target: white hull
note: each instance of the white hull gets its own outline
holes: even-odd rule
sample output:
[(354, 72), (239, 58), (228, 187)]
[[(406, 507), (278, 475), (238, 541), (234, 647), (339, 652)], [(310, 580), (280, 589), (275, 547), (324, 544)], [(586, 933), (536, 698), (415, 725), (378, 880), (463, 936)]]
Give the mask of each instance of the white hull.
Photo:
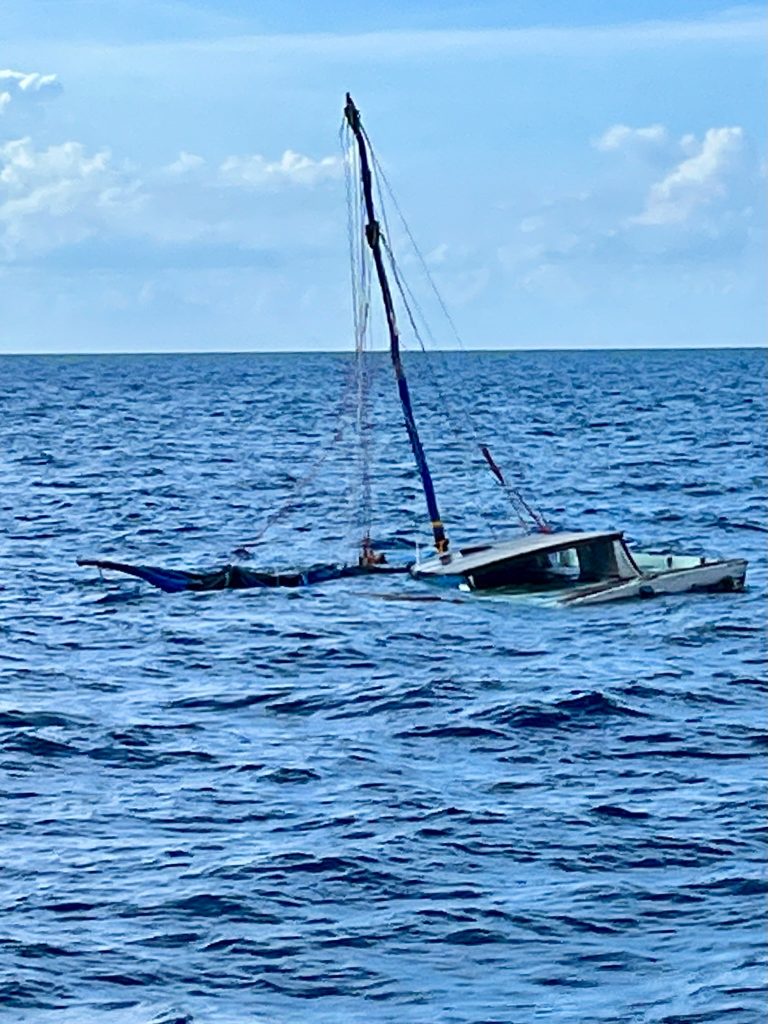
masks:
[(582, 588), (578, 586), (558, 600), (562, 604), (585, 605), (629, 598), (648, 598), (661, 595), (719, 590), (730, 591), (743, 589), (748, 562), (742, 559), (730, 559), (700, 564), (690, 568), (661, 570), (657, 572), (645, 572), (637, 578), (626, 581), (614, 581)]
[(630, 598), (646, 598), (661, 595), (701, 591), (733, 591), (743, 589), (747, 566), (744, 559), (707, 559), (695, 556), (662, 555), (630, 552), (620, 532), (600, 533), (559, 532), (535, 534), (461, 549), (417, 563), (411, 570), (413, 576), (428, 580), (440, 581), (469, 590), (548, 596), (558, 604), (585, 605)]

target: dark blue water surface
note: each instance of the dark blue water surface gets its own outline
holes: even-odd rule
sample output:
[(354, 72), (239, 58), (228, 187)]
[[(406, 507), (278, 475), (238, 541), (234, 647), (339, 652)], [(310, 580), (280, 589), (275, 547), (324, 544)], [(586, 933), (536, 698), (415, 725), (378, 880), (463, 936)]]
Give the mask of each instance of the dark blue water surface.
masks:
[[(270, 568), (351, 557), (360, 510), (354, 443), (334, 435), (350, 359), (339, 354), (1, 359), (0, 606), (1, 750), (0, 1017), (7, 1021), (126, 1024), (289, 1022), (749, 1024), (763, 1019), (765, 878), (765, 354), (745, 351), (473, 354), (410, 360), (417, 408), (449, 534), (457, 542), (515, 525), (502, 493), (457, 433), (469, 408), (483, 437), (555, 523), (580, 528), (621, 527), (635, 546), (749, 557), (748, 591), (561, 610), (518, 599), (461, 594), (403, 578), (345, 580), (299, 591), (258, 591), (166, 596), (142, 584), (76, 568), (78, 554), (190, 568), (224, 564), (238, 544), (256, 535), (309, 471), (292, 510), (268, 530), (249, 565)], [(374, 534), (393, 560), (409, 558), (428, 530), (386, 361), (380, 359), (372, 471)]]

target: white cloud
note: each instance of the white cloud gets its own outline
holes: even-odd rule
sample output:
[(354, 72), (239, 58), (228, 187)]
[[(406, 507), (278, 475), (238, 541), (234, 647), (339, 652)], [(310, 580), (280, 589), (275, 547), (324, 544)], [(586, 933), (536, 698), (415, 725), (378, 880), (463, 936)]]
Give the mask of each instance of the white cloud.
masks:
[[(661, 267), (697, 268), (710, 267), (714, 275), (739, 260), (749, 261), (763, 246), (764, 183), (759, 180), (756, 156), (740, 126), (713, 127), (697, 137), (689, 134), (675, 138), (662, 124), (639, 129), (616, 125), (597, 140), (607, 153), (623, 161), (608, 180), (602, 175), (592, 193), (584, 192), (548, 200), (536, 208), (522, 210), (517, 229), (497, 253), (500, 267), (522, 290), (554, 290), (556, 274), (586, 280), (597, 266), (609, 281), (630, 270), (630, 277), (654, 272)], [(624, 149), (634, 158), (624, 162)]]
[(0, 114), (9, 107), (12, 102), (49, 99), (61, 93), (61, 86), (55, 74), (43, 74), (36, 72), (24, 72), (8, 69), (0, 69)]
[(68, 142), (37, 151), (29, 137), (0, 144), (0, 241), (8, 258), (13, 258), (21, 253), (47, 251), (59, 245), (81, 241), (105, 226), (117, 224), (134, 210), (138, 201), (138, 186), (112, 166), (110, 154), (106, 149), (89, 155), (80, 143)]
[(313, 186), (324, 180), (341, 177), (344, 165), (342, 157), (326, 157), (316, 160), (290, 150), (285, 150), (280, 160), (271, 162), (262, 156), (257, 154), (242, 157), (230, 156), (221, 165), (219, 169), (221, 180), (226, 184), (243, 187), (258, 188), (273, 188), (288, 184), (308, 186)]
[[(75, 140), (39, 149), (29, 136), (0, 144), (0, 263), (27, 259), (90, 240), (94, 252), (113, 262), (120, 245), (127, 240), (143, 245), (174, 248), (173, 259), (205, 260), (209, 248), (217, 261), (225, 259), (228, 246), (235, 262), (242, 261), (244, 252), (271, 253), (288, 238), (307, 237), (315, 247), (328, 245), (337, 229), (337, 221), (325, 215), (326, 198), (311, 199), (312, 186), (343, 173), (343, 158), (329, 157), (316, 160), (289, 150), (275, 162), (258, 155), (228, 158), (220, 165), (210, 164), (194, 153), (182, 151), (172, 164), (145, 171), (140, 178), (128, 163), (117, 164), (108, 149), (93, 151)], [(291, 186), (306, 188), (308, 201), (298, 210), (289, 193)], [(182, 256), (180, 247), (188, 247), (189, 256)], [(88, 259), (84, 249), (77, 258)]]
[(181, 151), (178, 156), (177, 160), (163, 168), (164, 173), (173, 177), (180, 177), (185, 176), (200, 170), (205, 164), (205, 160), (198, 155), (192, 154), (185, 151)]
[(593, 140), (593, 146), (602, 151), (608, 151), (640, 146), (656, 146), (665, 144), (668, 137), (666, 129), (663, 125), (657, 124), (637, 129), (621, 124), (615, 124), (597, 139)]
[(727, 175), (733, 166), (735, 158), (742, 148), (743, 135), (741, 127), (722, 127), (708, 129), (701, 144), (697, 144), (691, 136), (685, 136), (681, 142), (682, 151), (690, 154), (661, 180), (651, 186), (643, 213), (632, 219), (632, 223), (646, 225), (659, 225), (680, 224), (687, 221), (698, 208), (708, 204), (727, 193)]

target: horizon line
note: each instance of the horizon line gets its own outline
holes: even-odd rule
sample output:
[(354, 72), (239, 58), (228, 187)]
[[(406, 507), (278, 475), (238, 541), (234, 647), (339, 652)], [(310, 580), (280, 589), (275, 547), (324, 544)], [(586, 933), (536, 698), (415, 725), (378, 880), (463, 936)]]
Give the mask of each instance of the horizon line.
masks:
[[(353, 349), (194, 349), (59, 351), (36, 351), (32, 352), (16, 351), (0, 352), (0, 358), (49, 357), (70, 358), (74, 357), (169, 356), (183, 355), (188, 356), (299, 355), (331, 355), (356, 356)], [(464, 355), (501, 353), (570, 352), (624, 352), (689, 351), (768, 351), (768, 342), (744, 344), (721, 344), (630, 346), (623, 345), (582, 347), (574, 346), (543, 346), (506, 348), (502, 347), (476, 348), (435, 348), (424, 351), (408, 350), (407, 357), (436, 354), (460, 354)], [(367, 354), (389, 356), (389, 348), (369, 349)]]

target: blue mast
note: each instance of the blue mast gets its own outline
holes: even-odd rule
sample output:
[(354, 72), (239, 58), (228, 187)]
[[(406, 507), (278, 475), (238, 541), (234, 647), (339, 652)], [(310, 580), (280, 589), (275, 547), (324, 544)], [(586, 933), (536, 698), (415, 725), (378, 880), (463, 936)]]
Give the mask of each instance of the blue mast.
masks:
[(365, 231), (367, 241), (372, 253), (385, 310), (390, 342), (390, 352), (407, 431), (424, 492), (434, 537), (434, 544), (438, 553), (442, 554), (448, 551), (449, 542), (441, 520), (432, 479), (414, 418), (409, 389), (401, 359), (399, 334), (396, 321), (393, 300), (386, 273), (381, 248), (381, 235), (379, 223), (376, 218), (373, 201), (371, 172), (365, 136), (360, 119), (360, 115), (349, 93), (347, 93), (344, 114), (358, 145), (363, 193), (367, 219)]

